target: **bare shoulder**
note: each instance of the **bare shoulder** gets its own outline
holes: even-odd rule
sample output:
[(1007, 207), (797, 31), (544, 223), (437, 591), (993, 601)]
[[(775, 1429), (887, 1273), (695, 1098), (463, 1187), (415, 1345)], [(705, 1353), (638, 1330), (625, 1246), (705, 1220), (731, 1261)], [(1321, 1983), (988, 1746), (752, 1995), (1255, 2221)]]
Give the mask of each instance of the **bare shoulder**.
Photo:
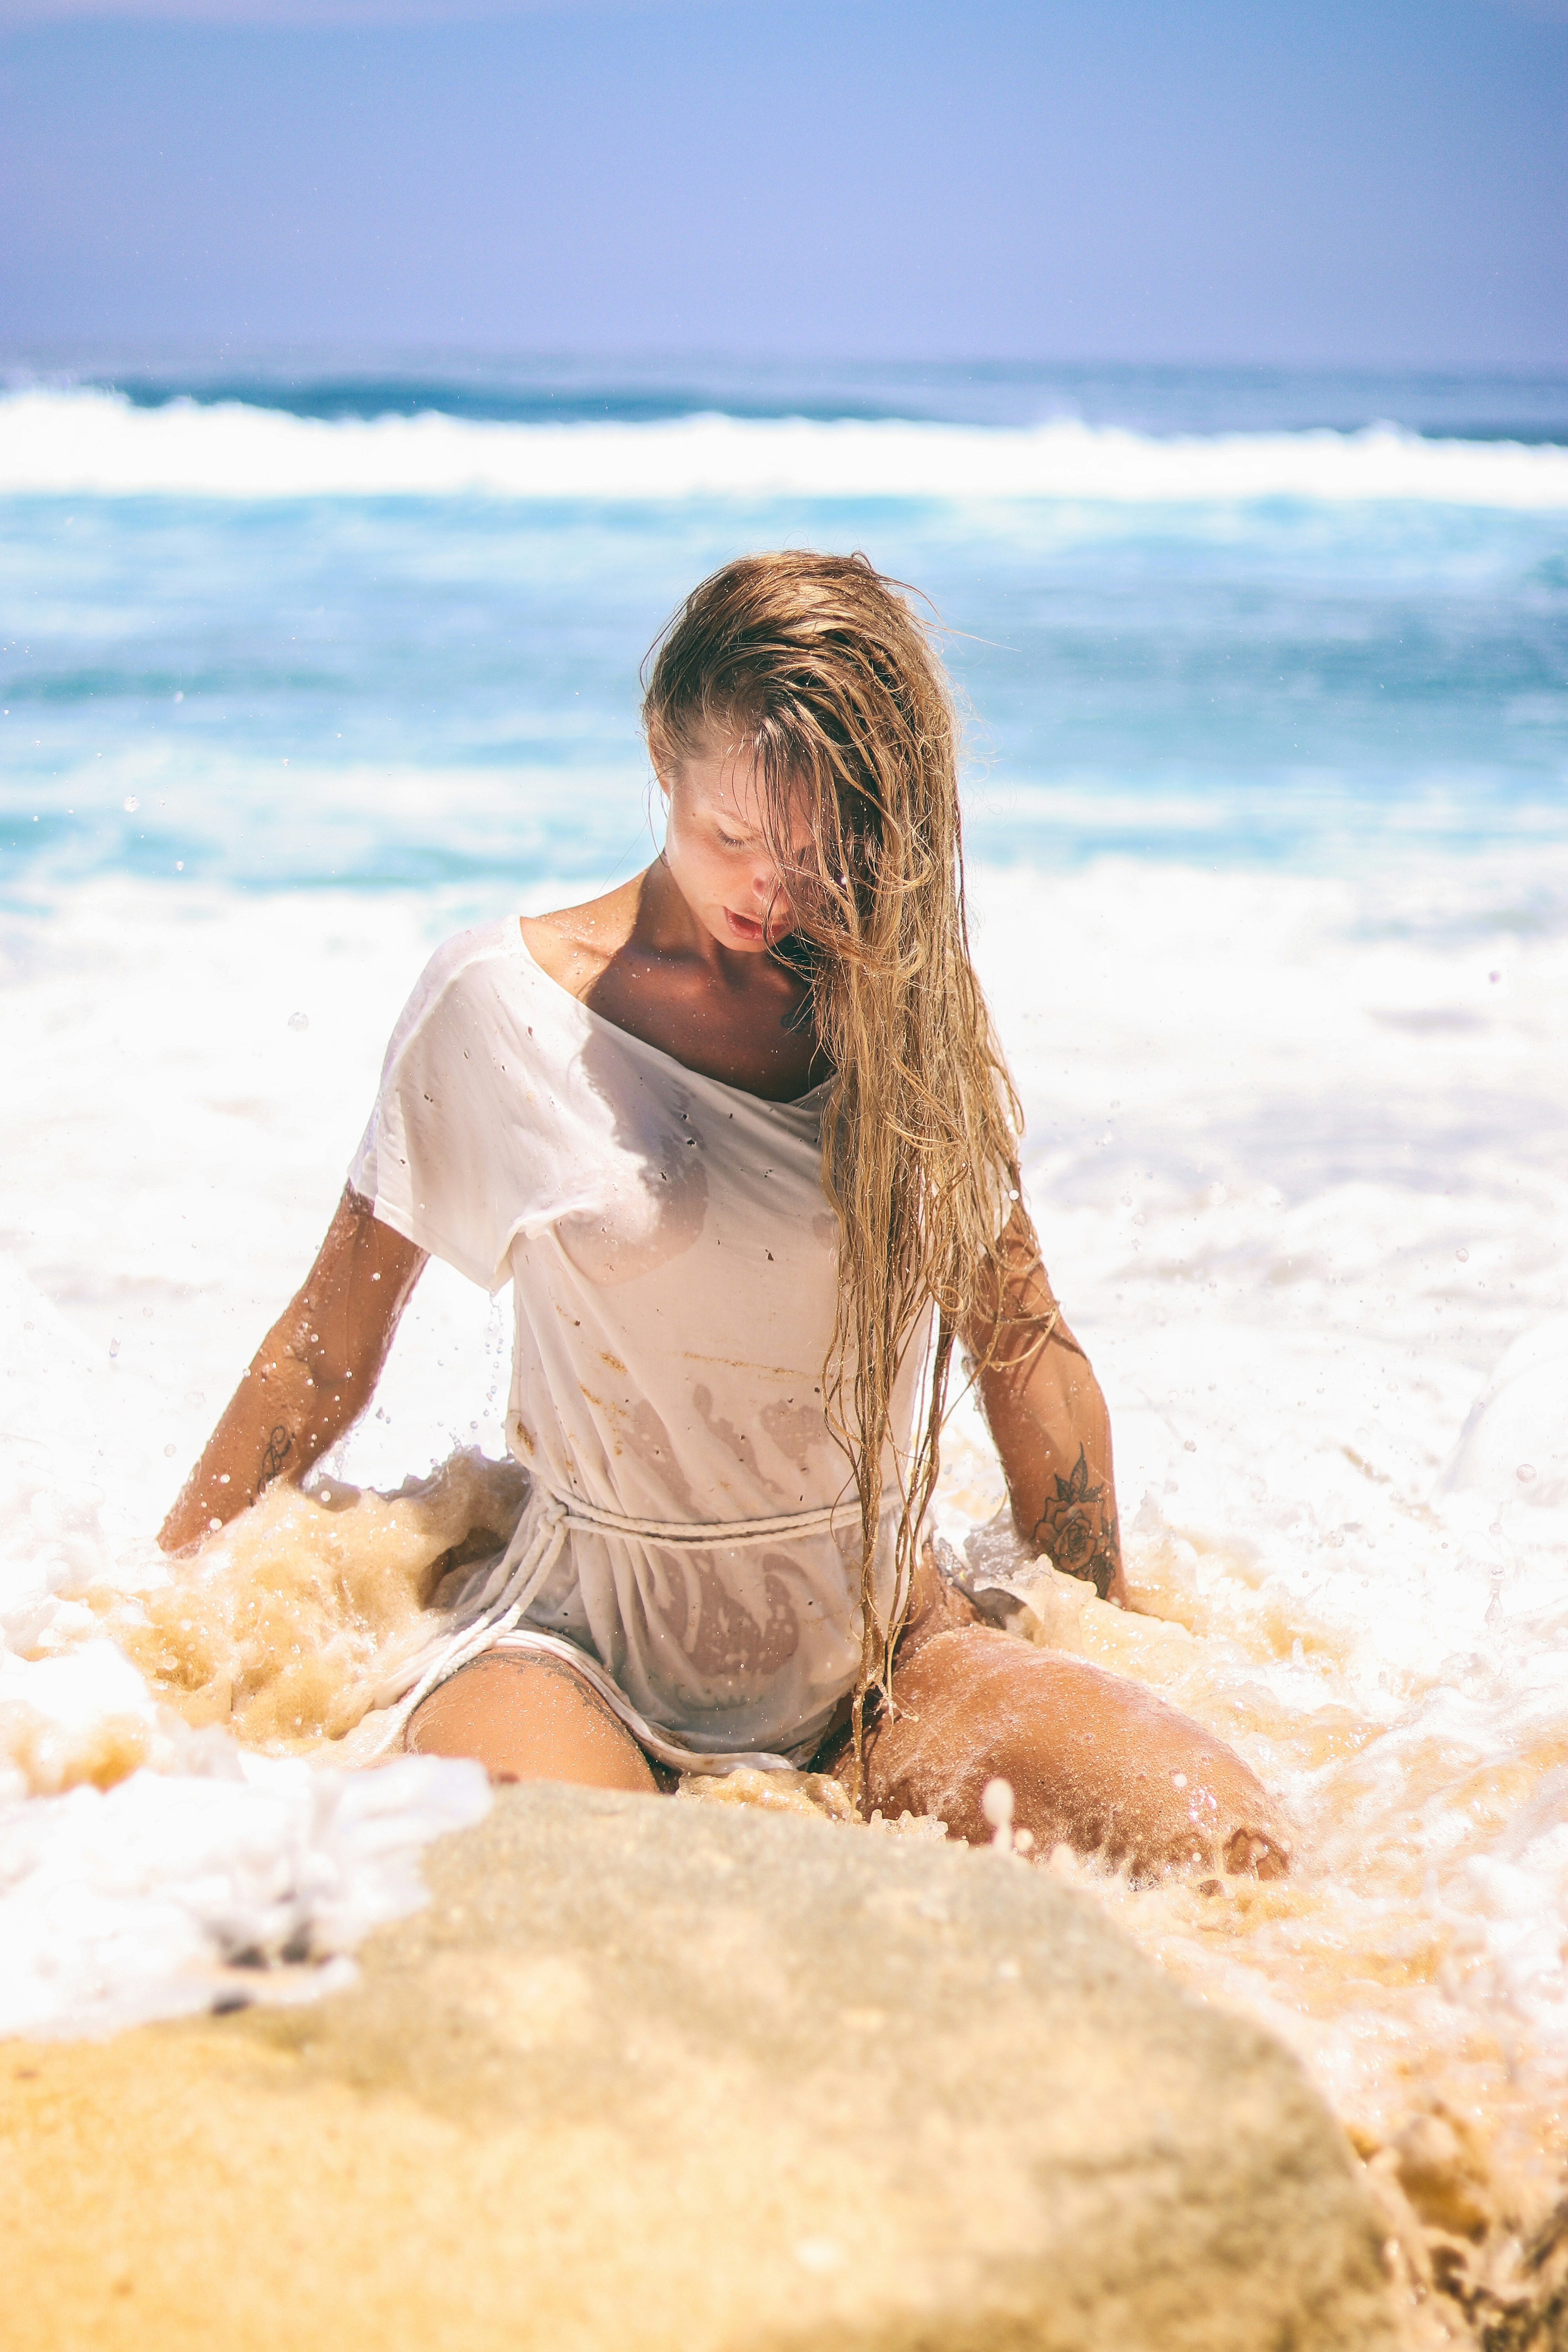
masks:
[(637, 876), (610, 893), (576, 906), (519, 919), (521, 937), (532, 958), (548, 977), (580, 999), (585, 998), (614, 959), (630, 941), (637, 917), (643, 877)]

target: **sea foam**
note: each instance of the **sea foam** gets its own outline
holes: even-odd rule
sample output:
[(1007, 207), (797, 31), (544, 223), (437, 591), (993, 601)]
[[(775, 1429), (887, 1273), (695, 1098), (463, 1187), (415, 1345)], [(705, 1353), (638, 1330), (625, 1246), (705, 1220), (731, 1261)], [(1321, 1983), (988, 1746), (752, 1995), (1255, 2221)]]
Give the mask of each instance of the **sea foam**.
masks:
[(104, 1790), (88, 1782), (59, 1795), (0, 1798), (0, 1917), (5, 1946), (0, 1978), (0, 2036), (102, 2033), (160, 2017), (319, 1993), (353, 1979), (352, 1952), (372, 1927), (418, 1908), (426, 1897), (417, 1855), (428, 1839), (482, 1819), (490, 1800), (481, 1768), (450, 1759), (404, 1758), (376, 1772), (321, 1770), (301, 1761), (249, 1755), (216, 1734), (185, 1742), (156, 1769), (140, 1769)]
[(1160, 437), (1063, 419), (1024, 429), (890, 421), (751, 420), (714, 415), (644, 424), (524, 425), (463, 420), (437, 413), (326, 422), (226, 402), (204, 406), (184, 398), (147, 410), (111, 392), (26, 390), (0, 396), (0, 492), (272, 499), (405, 496), (615, 501), (717, 499), (1073, 500), (1152, 504), (1287, 500), (1400, 501), (1545, 511), (1568, 509), (1568, 448), (1426, 438), (1394, 427)]
[[(1262, 2018), (1296, 2047), (1366, 2147), (1383, 2145), (1418, 2111), (1478, 2117), (1499, 2183), (1554, 2164), (1568, 2070), (1568, 1861), (1561, 1367), (1568, 1203), (1559, 1012), (1568, 977), (1568, 869), (1550, 850), (1342, 879), (1109, 863), (1075, 874), (975, 874), (979, 961), (1030, 1117), (1027, 1180), (1052, 1276), (1110, 1396), (1135, 1615), (1058, 1578), (1041, 1597), (1052, 1641), (1143, 1682), (1240, 1747), (1290, 1811), (1299, 1843), (1291, 1878), (1214, 1897), (1184, 1884), (1142, 1892), (1057, 1859), (1199, 1992)], [(3, 920), (7, 1150), (0, 1165), (0, 1218), (12, 1245), (0, 1515), (1, 1724), (13, 1778), (0, 1813), (0, 2020), (30, 2032), (83, 2032), (262, 1990), (320, 1988), (368, 1921), (411, 1899), (418, 1845), (483, 1799), (460, 1769), (424, 1760), (354, 1776), (350, 1696), (464, 1515), (465, 1448), (500, 1454), (502, 1324), (489, 1300), (437, 1265), (423, 1278), (369, 1414), (310, 1496), (280, 1496), (189, 1570), (155, 1552), (156, 1521), (260, 1333), (305, 1266), (332, 1206), (398, 1003), (454, 908), (414, 896), (269, 898), (116, 882)], [(997, 1465), (969, 1402), (949, 1433), (939, 1523), (1007, 1570)]]

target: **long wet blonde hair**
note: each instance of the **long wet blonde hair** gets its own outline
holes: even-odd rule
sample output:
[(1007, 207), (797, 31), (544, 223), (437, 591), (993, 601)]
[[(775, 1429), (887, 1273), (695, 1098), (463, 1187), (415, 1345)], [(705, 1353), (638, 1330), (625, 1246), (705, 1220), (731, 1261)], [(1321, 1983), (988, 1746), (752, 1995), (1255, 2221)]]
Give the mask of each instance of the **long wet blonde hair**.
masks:
[[(921, 1528), (935, 1484), (954, 1337), (977, 1297), (1002, 1297), (1000, 1235), (1016, 1196), (1020, 1107), (995, 1045), (968, 948), (953, 701), (931, 638), (900, 585), (880, 576), (865, 557), (784, 552), (745, 557), (715, 572), (688, 596), (645, 664), (643, 721), (656, 771), (668, 783), (683, 761), (721, 745), (752, 756), (766, 838), (789, 900), (794, 928), (776, 951), (807, 981), (817, 1040), (834, 1072), (822, 1127), (822, 1181), (840, 1225), (838, 1307), (823, 1385), (829, 1426), (848, 1457), (862, 1518), (862, 1656), (852, 1711), (857, 1760), (867, 1691), (889, 1687), (892, 1649), (909, 1605)], [(911, 1449), (894, 1447), (900, 1486), (893, 1603), (886, 1622), (877, 1615), (875, 1576), (891, 1400), (900, 1365), (933, 1303), (937, 1329)], [(805, 866), (789, 855), (804, 806), (816, 849)]]

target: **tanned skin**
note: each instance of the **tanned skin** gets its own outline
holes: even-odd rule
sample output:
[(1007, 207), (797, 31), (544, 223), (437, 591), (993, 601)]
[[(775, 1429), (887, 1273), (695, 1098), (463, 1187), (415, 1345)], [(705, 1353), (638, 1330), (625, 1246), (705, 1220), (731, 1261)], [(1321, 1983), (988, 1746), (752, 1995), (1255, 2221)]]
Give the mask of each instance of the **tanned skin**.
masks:
[(374, 1218), (368, 1204), (346, 1189), (307, 1280), (267, 1335), (165, 1519), (158, 1539), (167, 1552), (184, 1551), (250, 1505), (279, 1476), (297, 1483), (370, 1403), (402, 1314), (426, 1261), (426, 1254)]
[[(1241, 1758), (1133, 1684), (976, 1623), (957, 1594), (924, 1596), (906, 1634), (904, 1681), (920, 1703), (883, 1709), (868, 1739), (865, 1801), (940, 1815), (960, 1837), (984, 1840), (984, 1787), (997, 1773), (1015, 1787), (1015, 1822), (1046, 1850), (1059, 1837), (1088, 1852), (1124, 1853), (1139, 1870), (1216, 1865), (1277, 1875), (1289, 1852), (1264, 1791)], [(792, 926), (784, 884), (763, 835), (755, 782), (744, 760), (721, 746), (669, 780), (665, 853), (642, 875), (594, 903), (522, 922), (521, 938), (544, 973), (602, 1016), (695, 1070), (775, 1102), (797, 1100), (828, 1075), (807, 1020), (803, 982), (768, 950)], [(307, 1280), (265, 1339), (170, 1513), (159, 1538), (166, 1551), (184, 1551), (253, 1502), (275, 1478), (297, 1482), (368, 1405), (425, 1255), (346, 1191)], [(1061, 1318), (1022, 1207), (1008, 1221), (999, 1269), (962, 1330), (1021, 1535), (1061, 1568), (1125, 1606), (1107, 1406), (1086, 1357)], [(611, 1711), (579, 1680), (545, 1659), (493, 1651), (464, 1667), (426, 1699), (407, 1727), (410, 1749), (478, 1758), (497, 1779), (543, 1778), (646, 1791), (656, 1786), (647, 1761)]]
[[(525, 944), (547, 974), (605, 1018), (700, 1072), (773, 1101), (797, 1099), (827, 1074), (802, 1015), (806, 993), (799, 977), (749, 940), (735, 953), (699, 927), (665, 859), (601, 900), (521, 923)], [(425, 1263), (425, 1253), (375, 1218), (369, 1204), (346, 1189), (307, 1280), (268, 1334), (166, 1519), (159, 1539), (167, 1551), (184, 1550), (250, 1504), (279, 1475), (297, 1483), (369, 1405), (403, 1311)], [(1005, 1281), (998, 1298), (983, 1300), (961, 1337), (981, 1370), (978, 1382), (1020, 1533), (1067, 1571), (1091, 1580), (1102, 1596), (1124, 1601), (1112, 1482), (1109, 1413), (1089, 1362), (1060, 1320), (1026, 1218), (1016, 1209), (1005, 1236)], [(706, 815), (722, 836), (740, 818), (721, 795), (717, 809), (685, 812), (689, 831)], [(777, 885), (753, 901), (779, 920)], [(721, 866), (730, 898), (742, 896)]]
[(1115, 1496), (1110, 1420), (1102, 1392), (1082, 1348), (1067, 1326), (1051, 1291), (1028, 1219), (1016, 1206), (1003, 1234), (1001, 1302), (983, 1300), (962, 1336), (974, 1365), (981, 1402), (1005, 1472), (1015, 1523), (1020, 1537), (1060, 1570), (1092, 1583), (1100, 1598), (1127, 1605)]

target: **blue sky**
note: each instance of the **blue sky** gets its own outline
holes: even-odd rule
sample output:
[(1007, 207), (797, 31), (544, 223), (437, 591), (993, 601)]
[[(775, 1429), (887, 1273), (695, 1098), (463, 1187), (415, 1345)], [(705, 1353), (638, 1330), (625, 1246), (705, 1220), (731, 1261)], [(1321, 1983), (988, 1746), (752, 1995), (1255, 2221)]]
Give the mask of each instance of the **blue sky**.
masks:
[(1311, 0), (708, 0), (706, 5), (392, 6), (374, 0), (178, 0), (95, 14), (36, 0), (0, 1), (0, 343), (14, 352), (53, 345), (733, 353), (803, 358), (981, 357), (1514, 367), (1568, 364), (1568, 5), (1486, 0), (1321, 6)]

